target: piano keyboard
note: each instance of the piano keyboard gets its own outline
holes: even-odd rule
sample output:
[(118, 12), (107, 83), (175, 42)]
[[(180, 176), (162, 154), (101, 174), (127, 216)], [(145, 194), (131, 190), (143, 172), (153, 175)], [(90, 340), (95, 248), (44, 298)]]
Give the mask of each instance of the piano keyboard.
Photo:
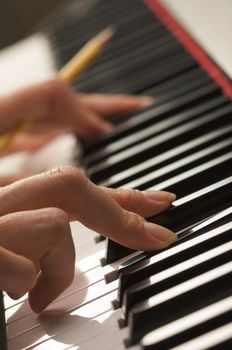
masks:
[(101, 57), (74, 84), (74, 88), (84, 92), (131, 93), (154, 96), (154, 104), (116, 123), (114, 132), (83, 145), (83, 160), (87, 175), (97, 184), (112, 187), (135, 188), (143, 190), (156, 189), (168, 190), (177, 194), (177, 199), (166, 212), (147, 219), (172, 229), (178, 236), (178, 241), (170, 247), (160, 252), (135, 252), (109, 240), (105, 241), (96, 234), (77, 223), (72, 224), (73, 236), (77, 251), (76, 272), (73, 284), (39, 318), (32, 313), (25, 296), (16, 302), (4, 295), (8, 350), (29, 349), (81, 349), (122, 350), (129, 346), (131, 350), (141, 349), (176, 350), (231, 349), (231, 309), (232, 305), (231, 292), (232, 174), (232, 125), (231, 121), (232, 109), (231, 100), (193, 57), (186, 50), (153, 12), (140, 0), (85, 0), (72, 1), (63, 8), (59, 8), (41, 27), (50, 39), (59, 69), (90, 37), (113, 23), (118, 32)]

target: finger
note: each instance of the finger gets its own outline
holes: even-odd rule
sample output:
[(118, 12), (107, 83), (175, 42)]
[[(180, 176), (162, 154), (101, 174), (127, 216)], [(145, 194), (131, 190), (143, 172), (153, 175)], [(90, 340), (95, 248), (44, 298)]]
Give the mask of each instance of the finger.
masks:
[(0, 215), (21, 210), (36, 209), (46, 207), (58, 207), (65, 211), (71, 219), (78, 220), (88, 227), (124, 245), (135, 249), (148, 250), (163, 248), (168, 245), (176, 239), (176, 235), (167, 229), (154, 224), (148, 223), (139, 215), (125, 210), (111, 198), (108, 193), (101, 188), (93, 184), (79, 171), (75, 168), (69, 167), (64, 167), (17, 182), (1, 189), (0, 194), (0, 200), (2, 204), (0, 210)]
[[(53, 80), (26, 88), (7, 96), (1, 97), (0, 102), (0, 132), (3, 132), (13, 127), (18, 122), (24, 120), (28, 122), (42, 121), (53, 122), (55, 126), (61, 126), (65, 128), (70, 127), (83, 137), (88, 137), (111, 130), (110, 124), (101, 119), (94, 111), (88, 110), (67, 83), (55, 77)], [(10, 114), (11, 118), (8, 117)]]
[(0, 176), (0, 187), (9, 185), (10, 184), (14, 182), (24, 178), (27, 177), (34, 175), (30, 172), (21, 172), (16, 174), (5, 176)]
[(169, 207), (176, 198), (175, 194), (164, 191), (144, 191), (144, 192), (136, 190), (126, 189), (116, 189), (106, 188), (102, 187), (102, 189), (108, 193), (118, 204), (126, 210), (134, 212), (144, 217), (148, 217), (156, 215), (165, 210)]
[(46, 120), (50, 120), (54, 122), (58, 123), (64, 127), (70, 127), (80, 136), (84, 138), (90, 138), (100, 134), (108, 132), (112, 130), (112, 125), (106, 121), (105, 121), (96, 113), (90, 109), (85, 106), (81, 99), (70, 87), (66, 82), (58, 78), (46, 83), (44, 89), (47, 93), (47, 101)]
[(111, 131), (113, 127), (109, 122), (105, 121), (98, 115), (95, 112), (88, 108), (83, 105), (79, 102), (78, 107), (78, 112), (76, 106), (76, 113), (70, 114), (70, 119), (71, 119), (70, 123), (73, 127), (73, 130), (75, 130), (77, 134), (85, 139), (91, 139), (99, 135), (107, 133)]
[(81, 101), (90, 109), (96, 113), (104, 117), (110, 117), (120, 115), (137, 110), (138, 109), (146, 107), (155, 102), (152, 97), (144, 97), (125, 95), (117, 95), (95, 94), (81, 94)]
[(20, 255), (14, 253), (0, 246), (0, 288), (6, 291), (10, 296), (14, 298), (18, 298), (25, 294), (29, 290), (33, 287), (36, 281), (36, 273), (35, 268), (32, 261)]
[(39, 210), (20, 212), (6, 215), (0, 218), (0, 245), (5, 249), (10, 250), (14, 253), (25, 257), (30, 260), (32, 264), (36, 263), (37, 267), (40, 266), (41, 271), (37, 277), (36, 282), (33, 286), (24, 285), (24, 292), (29, 290), (29, 299), (32, 309), (36, 312), (40, 312), (66, 288), (72, 281), (74, 274), (75, 256), (75, 252), (68, 220), (67, 215), (59, 209), (55, 208), (48, 208)]

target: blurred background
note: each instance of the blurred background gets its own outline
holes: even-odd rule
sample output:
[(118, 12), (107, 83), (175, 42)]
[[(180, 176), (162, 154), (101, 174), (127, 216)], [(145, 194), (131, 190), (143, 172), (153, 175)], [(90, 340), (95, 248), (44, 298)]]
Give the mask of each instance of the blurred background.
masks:
[(20, 39), (31, 33), (36, 26), (41, 20), (44, 16), (48, 14), (60, 3), (66, 0), (0, 0), (0, 49), (11, 44)]

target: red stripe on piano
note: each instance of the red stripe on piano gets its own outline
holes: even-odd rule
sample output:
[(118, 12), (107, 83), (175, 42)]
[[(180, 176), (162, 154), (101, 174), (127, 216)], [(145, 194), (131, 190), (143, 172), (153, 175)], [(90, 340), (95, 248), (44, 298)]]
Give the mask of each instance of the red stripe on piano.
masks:
[(160, 2), (159, 0), (143, 0), (146, 5), (152, 10), (169, 29), (175, 36), (185, 47), (188, 52), (199, 62), (202, 67), (218, 84), (227, 96), (229, 96), (232, 100), (232, 84), (217, 65), (194, 40), (189, 34), (182, 26), (172, 15)]

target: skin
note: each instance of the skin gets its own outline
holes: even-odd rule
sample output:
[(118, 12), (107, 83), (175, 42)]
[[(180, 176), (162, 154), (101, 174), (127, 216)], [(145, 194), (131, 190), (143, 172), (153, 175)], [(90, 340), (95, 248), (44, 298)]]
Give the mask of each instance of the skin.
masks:
[[(14, 177), (2, 179), (0, 194), (0, 289), (4, 289), (10, 296), (16, 299), (29, 292), (29, 302), (34, 312), (40, 313), (72, 282), (74, 274), (75, 252), (70, 229), (70, 221), (77, 220), (91, 229), (128, 247), (141, 250), (152, 250), (165, 248), (177, 239), (175, 234), (163, 227), (146, 222), (144, 218), (161, 212), (169, 207), (175, 198), (173, 194), (162, 191), (154, 191), (142, 192), (134, 190), (109, 189), (97, 186), (90, 182), (81, 171), (72, 167), (61, 167), (44, 173), (24, 178), (31, 174), (18, 174)], [(109, 131), (112, 127), (108, 119), (115, 114), (122, 113), (137, 109), (151, 102), (150, 98), (138, 98), (130, 96), (76, 95), (65, 82), (55, 80), (26, 89), (0, 99), (0, 123), (2, 132), (8, 130), (14, 124), (26, 116), (30, 117), (30, 123), (27, 129), (18, 136), (10, 146), (6, 153), (24, 149), (35, 150), (59, 133), (71, 130), (77, 132), (82, 138), (87, 138)]]
[(149, 97), (139, 97), (127, 95), (83, 94), (74, 92), (67, 83), (57, 78), (52, 80), (38, 85), (31, 86), (7, 96), (0, 97), (0, 133), (4, 132), (13, 127), (18, 122), (22, 120), (29, 121), (27, 128), (16, 137), (7, 149), (6, 153), (27, 149), (32, 150), (36, 149), (58, 134), (73, 131), (81, 137), (85, 139), (91, 139), (95, 136), (112, 130), (112, 125), (109, 120), (113, 117), (119, 117), (124, 114), (146, 106), (152, 103), (153, 99)]
[[(139, 97), (127, 95), (83, 94), (74, 92), (66, 82), (58, 78), (55, 78), (49, 81), (39, 84), (17, 91), (12, 94), (0, 97), (0, 134), (12, 129), (17, 122), (22, 121), (28, 121), (27, 126), (20, 132), (0, 155), (7, 155), (15, 152), (26, 151), (34, 152), (59, 135), (70, 132), (74, 132), (82, 138), (86, 140), (91, 139), (98, 135), (106, 133), (113, 129), (110, 119), (123, 116), (126, 113), (138, 110), (154, 102), (151, 97)], [(22, 172), (9, 176), (0, 177), (0, 186), (4, 186), (14, 181), (35, 174), (31, 172)]]

